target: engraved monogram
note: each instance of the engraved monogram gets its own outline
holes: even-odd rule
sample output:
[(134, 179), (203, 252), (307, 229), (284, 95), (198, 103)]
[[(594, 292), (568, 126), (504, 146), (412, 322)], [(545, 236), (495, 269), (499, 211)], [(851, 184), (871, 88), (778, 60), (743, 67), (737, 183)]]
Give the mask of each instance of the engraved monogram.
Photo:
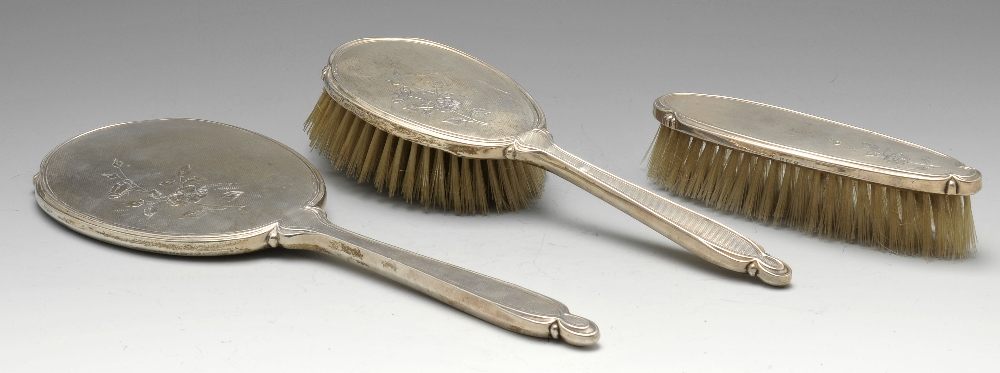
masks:
[(458, 98), (451, 92), (447, 91), (441, 81), (433, 81), (431, 89), (424, 89), (411, 87), (403, 83), (401, 76), (395, 71), (392, 78), (387, 81), (395, 87), (392, 96), (392, 102), (401, 105), (406, 109), (419, 112), (424, 115), (429, 115), (436, 112), (449, 114), (450, 116), (441, 121), (452, 125), (473, 124), (485, 126), (491, 124), (484, 120), (491, 113), (489, 110), (473, 106), (471, 101)]
[(867, 143), (862, 143), (865, 149), (865, 156), (871, 156), (880, 158), (891, 164), (900, 165), (904, 165), (910, 162), (910, 158), (905, 154), (900, 152), (896, 152), (892, 149), (888, 148), (881, 148), (875, 144)]
[(158, 186), (172, 192), (166, 193), (156, 188), (147, 188), (140, 185), (127, 176), (122, 169), (123, 162), (115, 158), (111, 164), (117, 171), (113, 173), (105, 173), (101, 175), (115, 182), (107, 194), (107, 198), (113, 200), (125, 200), (124, 206), (131, 209), (142, 208), (142, 212), (147, 218), (151, 218), (159, 212), (161, 208), (172, 208), (187, 209), (180, 218), (197, 218), (205, 215), (210, 212), (224, 210), (232, 208), (243, 209), (246, 205), (235, 204), (245, 192), (240, 190), (232, 183), (205, 183), (205, 179), (191, 174), (191, 165), (185, 165), (176, 172), (174, 177), (161, 181)]
[[(865, 149), (859, 149), (847, 146), (844, 146), (851, 150), (862, 153), (866, 156), (875, 157), (879, 158), (888, 163), (899, 166), (910, 165), (910, 170), (918, 170), (922, 171), (934, 168), (942, 167), (931, 163), (931, 159), (927, 157), (920, 157), (919, 161), (912, 161), (909, 156), (904, 153), (895, 151), (890, 148), (884, 148), (874, 144), (865, 142), (861, 144)], [(836, 147), (845, 145), (840, 141), (829, 139)]]

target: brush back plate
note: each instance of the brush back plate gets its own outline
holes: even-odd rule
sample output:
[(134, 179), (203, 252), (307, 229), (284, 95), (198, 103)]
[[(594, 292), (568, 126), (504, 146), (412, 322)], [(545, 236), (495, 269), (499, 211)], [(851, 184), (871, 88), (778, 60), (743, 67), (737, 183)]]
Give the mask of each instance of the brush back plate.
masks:
[(544, 117), (536, 102), (513, 80), (498, 70), (471, 56), (448, 46), (420, 39), (360, 39), (342, 45), (332, 53), (323, 74), (327, 93), (336, 101), (370, 124), (402, 138), (463, 156), (485, 158), (502, 158), (502, 149), (512, 144), (518, 134), (537, 128), (544, 128)]
[(654, 105), (654, 114), (662, 124), (701, 139), (792, 164), (890, 186), (929, 193), (971, 195), (981, 189), (981, 172), (949, 156), (915, 144), (856, 127), (774, 106), (728, 97), (687, 93), (674, 93), (657, 98)]
[(326, 193), (320, 174), (302, 156), (274, 140), (252, 132), (220, 123), (189, 119), (163, 119), (118, 124), (91, 131), (76, 137), (59, 146), (46, 156), (35, 179), (36, 197), (40, 206), (55, 219), (81, 233), (105, 241), (141, 250), (180, 255), (220, 255), (241, 253), (268, 247), (264, 236), (285, 216), (320, 203)]

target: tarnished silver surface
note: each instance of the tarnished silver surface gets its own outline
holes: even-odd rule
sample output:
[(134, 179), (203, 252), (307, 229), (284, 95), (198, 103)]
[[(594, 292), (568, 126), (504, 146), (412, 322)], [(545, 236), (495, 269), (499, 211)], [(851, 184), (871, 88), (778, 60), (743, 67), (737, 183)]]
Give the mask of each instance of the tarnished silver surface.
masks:
[(551, 298), (508, 283), (388, 245), (334, 226), (318, 206), (325, 196), (325, 187), (316, 169), (299, 154), (269, 138), (226, 124), (190, 119), (165, 119), (112, 125), (80, 135), (55, 148), (43, 161), (35, 180), (37, 202), (50, 216), (80, 233), (105, 241), (136, 249), (174, 255), (230, 255), (274, 247), (311, 250), (326, 253), (388, 277), (489, 322), (514, 332), (539, 337), (559, 337), (572, 345), (594, 345), (600, 337), (596, 324), (570, 313), (565, 305)]
[(461, 156), (498, 158), (503, 148), (512, 144), (518, 134), (536, 128), (544, 128), (544, 116), (532, 98), (515, 82), (501, 72), (471, 56), (448, 46), (420, 39), (361, 39), (341, 45), (331, 54), (328, 67), (324, 70), (327, 92), (338, 102), (352, 110), (370, 124), (409, 140), (439, 148)]
[(981, 172), (949, 156), (915, 144), (845, 124), (778, 107), (730, 97), (687, 93), (674, 93), (657, 98), (654, 105), (654, 116), (664, 124), (687, 134), (755, 154), (805, 167), (895, 187), (929, 193), (971, 195), (981, 190)]
[(332, 54), (323, 74), (327, 94), (367, 122), (387, 132), (414, 142), (466, 157), (521, 160), (544, 168), (570, 181), (623, 211), (701, 257), (727, 269), (749, 273), (772, 285), (787, 285), (791, 279), (791, 269), (781, 261), (766, 254), (758, 244), (720, 224), (606, 172), (567, 153), (555, 145), (545, 127), (544, 115), (535, 101), (513, 80), (498, 70), (471, 56), (448, 46), (420, 39), (361, 39), (341, 45)]

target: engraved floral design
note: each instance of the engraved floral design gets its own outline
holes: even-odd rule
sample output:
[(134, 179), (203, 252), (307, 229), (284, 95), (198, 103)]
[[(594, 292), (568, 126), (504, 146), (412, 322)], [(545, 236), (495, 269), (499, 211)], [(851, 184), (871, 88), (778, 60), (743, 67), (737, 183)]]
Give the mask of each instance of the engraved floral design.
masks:
[[(130, 208), (142, 208), (143, 213), (147, 218), (151, 218), (162, 208), (183, 208), (188, 210), (182, 214), (182, 218), (197, 218), (205, 215), (212, 211), (217, 211), (233, 208), (243, 209), (246, 205), (240, 205), (236, 203), (244, 193), (232, 183), (218, 183), (206, 184), (204, 178), (191, 174), (191, 165), (185, 165), (178, 170), (173, 178), (167, 179), (158, 183), (159, 188), (147, 188), (138, 184), (125, 174), (122, 168), (123, 162), (115, 158), (111, 164), (117, 171), (113, 173), (105, 173), (101, 175), (115, 182), (107, 193), (108, 199), (117, 200), (125, 200), (124, 206)], [(161, 189), (168, 191), (166, 194)]]
[(481, 119), (492, 113), (488, 110), (471, 106), (471, 101), (458, 99), (452, 92), (443, 89), (443, 82), (435, 81), (432, 85), (432, 89), (429, 90), (409, 87), (401, 82), (401, 78), (398, 72), (394, 72), (394, 78), (388, 80), (395, 88), (392, 94), (392, 102), (401, 105), (406, 109), (417, 111), (425, 115), (429, 115), (435, 112), (448, 113), (454, 115), (441, 121), (455, 125), (469, 124), (488, 125), (489, 123)]

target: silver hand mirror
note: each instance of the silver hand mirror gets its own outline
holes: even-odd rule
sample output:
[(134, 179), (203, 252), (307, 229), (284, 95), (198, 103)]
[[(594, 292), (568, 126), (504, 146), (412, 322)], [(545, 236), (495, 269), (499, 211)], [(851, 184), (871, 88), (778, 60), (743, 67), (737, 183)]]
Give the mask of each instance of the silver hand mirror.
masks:
[(587, 319), (570, 314), (565, 305), (544, 295), (349, 232), (330, 223), (319, 205), (325, 197), (325, 187), (319, 172), (301, 155), (270, 138), (229, 125), (193, 119), (164, 119), (118, 124), (87, 132), (62, 144), (46, 156), (35, 179), (37, 201), (44, 211), (61, 223), (84, 235), (125, 247), (164, 254), (195, 256), (240, 254), (272, 247), (310, 250), (325, 253), (380, 274), (505, 329), (530, 336), (560, 338), (576, 346), (594, 345), (599, 339), (598, 327)]
[(548, 170), (593, 194), (706, 260), (727, 269), (756, 276), (766, 283), (777, 286), (788, 285), (791, 279), (791, 269), (781, 261), (766, 253), (760, 245), (719, 223), (615, 176), (567, 152), (556, 145), (546, 127), (544, 115), (535, 100), (510, 77), (472, 56), (442, 44), (420, 39), (387, 39), (357, 39), (338, 47), (331, 55), (323, 74), (327, 92), (333, 100), (378, 129), (418, 144), (442, 150), (462, 157), (519, 160)]

